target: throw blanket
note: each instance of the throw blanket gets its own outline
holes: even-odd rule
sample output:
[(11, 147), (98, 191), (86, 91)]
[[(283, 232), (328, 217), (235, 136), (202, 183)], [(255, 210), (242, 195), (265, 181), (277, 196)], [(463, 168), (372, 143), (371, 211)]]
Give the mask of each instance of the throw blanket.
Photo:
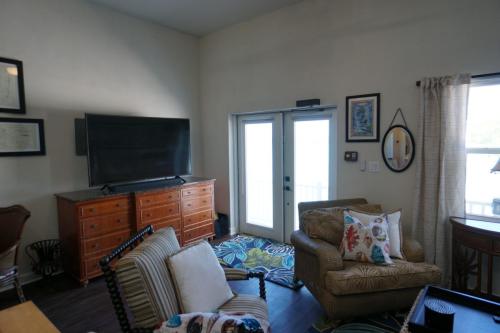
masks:
[(162, 323), (160, 327), (153, 332), (156, 333), (270, 333), (269, 323), (259, 320), (252, 315), (248, 314), (234, 313), (189, 313), (172, 316), (168, 321)]

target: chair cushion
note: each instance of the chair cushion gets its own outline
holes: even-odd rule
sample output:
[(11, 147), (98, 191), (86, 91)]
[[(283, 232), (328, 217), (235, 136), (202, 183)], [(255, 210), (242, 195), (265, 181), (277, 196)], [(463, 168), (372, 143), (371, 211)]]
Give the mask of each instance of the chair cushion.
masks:
[(171, 316), (179, 312), (174, 286), (167, 267), (165, 263), (166, 258), (180, 249), (175, 233), (174, 229), (170, 228), (165, 228), (159, 230), (149, 237), (137, 247), (122, 258), (117, 262), (116, 271), (117, 277), (123, 291), (124, 296), (134, 318), (137, 327), (152, 327), (166, 320)]
[(401, 259), (405, 259), (403, 255), (403, 249), (402, 251), (403, 244), (402, 227), (400, 222), (401, 214), (401, 209), (393, 211), (384, 214), (370, 213), (358, 212), (355, 210), (350, 210), (351, 215), (359, 219), (363, 224), (368, 224), (372, 216), (380, 216), (385, 215), (388, 223), (389, 229), (390, 256), (396, 258)]
[(254, 316), (258, 319), (268, 321), (268, 310), (267, 303), (263, 299), (256, 295), (236, 294), (233, 298), (219, 308), (219, 311), (223, 313), (230, 312), (237, 312), (246, 313), (250, 314)]
[(182, 313), (199, 312), (210, 312), (215, 310), (229, 300), (234, 296), (226, 280), (224, 272), (211, 246), (205, 240), (186, 247), (166, 259), (175, 284), (180, 307)]
[(382, 209), (380, 205), (376, 204), (360, 204), (347, 207), (318, 208), (305, 211), (301, 214), (301, 224), (302, 222), (304, 232), (310, 237), (324, 240), (336, 246), (339, 246), (342, 240), (344, 228), (344, 217), (343, 213), (346, 208), (350, 208), (358, 210), (362, 212), (371, 213), (381, 213)]
[(344, 270), (336, 271), (329, 271), (325, 277), (326, 288), (335, 295), (344, 295), (366, 293), (399, 289), (421, 287), (427, 284), (435, 284), (440, 282), (441, 276), (440, 270), (437, 266), (425, 263), (414, 263), (396, 259), (393, 266), (381, 266), (368, 263), (363, 263), (348, 261), (344, 261)]
[(356, 217), (352, 215), (352, 210), (344, 210), (344, 235), (341, 247), (341, 252), (345, 260), (353, 260), (361, 262), (369, 262), (384, 265), (393, 264), (389, 254), (390, 248), (389, 237), (389, 226), (385, 215), (365, 215), (369, 217), (365, 223)]

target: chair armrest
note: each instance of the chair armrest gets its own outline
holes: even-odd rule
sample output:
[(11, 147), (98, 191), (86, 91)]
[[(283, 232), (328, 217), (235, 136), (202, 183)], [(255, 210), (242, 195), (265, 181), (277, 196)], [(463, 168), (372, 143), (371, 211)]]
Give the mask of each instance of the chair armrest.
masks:
[(342, 270), (344, 267), (342, 257), (337, 247), (325, 241), (318, 239), (313, 239), (306, 235), (303, 231), (297, 230), (292, 233), (291, 240), (292, 244), (296, 247), (296, 250), (301, 250), (310, 253), (318, 258), (320, 273), (325, 275), (327, 271)]
[(403, 253), (406, 258), (407, 261), (412, 262), (423, 262), (425, 261), (425, 257), (424, 253), (423, 248), (420, 243), (416, 240), (412, 239), (405, 239), (407, 238), (403, 239)]
[(261, 298), (265, 300), (266, 298), (266, 292), (264, 274), (263, 272), (251, 272), (247, 270), (243, 269), (223, 267), (224, 272), (227, 280), (229, 281), (234, 280), (247, 280), (251, 278), (259, 278), (259, 293)]

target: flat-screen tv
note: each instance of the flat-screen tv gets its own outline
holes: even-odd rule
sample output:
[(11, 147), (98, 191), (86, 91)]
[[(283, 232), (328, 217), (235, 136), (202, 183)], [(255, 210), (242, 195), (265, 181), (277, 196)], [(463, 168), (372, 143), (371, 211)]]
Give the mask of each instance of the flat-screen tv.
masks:
[(85, 114), (87, 141), (87, 154), (89, 174), (89, 185), (93, 186), (118, 183), (126, 183), (167, 178), (191, 174), (190, 145), (190, 119), (158, 118)]

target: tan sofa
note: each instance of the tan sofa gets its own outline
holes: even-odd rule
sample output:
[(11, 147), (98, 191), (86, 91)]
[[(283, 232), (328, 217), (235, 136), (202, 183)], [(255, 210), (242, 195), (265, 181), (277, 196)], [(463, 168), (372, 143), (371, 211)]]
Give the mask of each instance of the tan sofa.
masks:
[(365, 211), (377, 212), (381, 211), (381, 207), (368, 207), (366, 199), (349, 199), (345, 200), (299, 203), (300, 229), (292, 234), (291, 241), (295, 248), (295, 278), (302, 280), (310, 291), (318, 300), (330, 318), (335, 319), (343, 319), (394, 310), (409, 308), (414, 301), (420, 289), (427, 284), (436, 284), (440, 282), (441, 274), (438, 267), (424, 262), (423, 250), (417, 241), (403, 237), (403, 250), (406, 260), (393, 259), (395, 265), (385, 266), (343, 260), (338, 248), (343, 235), (343, 208), (338, 208), (338, 215), (333, 220), (331, 216), (323, 216), (324, 208), (353, 206)]

